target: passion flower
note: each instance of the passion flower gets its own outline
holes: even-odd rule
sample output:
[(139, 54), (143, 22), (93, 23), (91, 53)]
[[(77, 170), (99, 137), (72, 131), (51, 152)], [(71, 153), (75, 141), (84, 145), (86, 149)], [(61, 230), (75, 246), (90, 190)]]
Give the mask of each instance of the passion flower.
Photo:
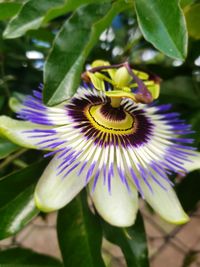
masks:
[[(53, 107), (47, 107), (42, 102), (42, 89), (33, 92), (33, 96), (28, 96), (25, 100), (18, 113), (19, 117), (27, 122), (1, 117), (1, 133), (23, 146), (51, 151), (45, 156), (54, 156), (39, 180), (35, 190), (35, 203), (40, 210), (47, 212), (59, 209), (68, 204), (86, 185), (96, 209), (102, 217), (112, 225), (121, 226), (129, 226), (133, 224), (138, 210), (138, 192), (160, 216), (172, 223), (185, 223), (188, 219), (173, 189), (172, 184), (168, 177), (172, 173), (183, 173), (187, 172), (186, 166), (193, 154), (192, 139), (184, 136), (191, 133), (191, 127), (182, 120), (178, 114), (170, 111), (171, 105), (144, 104), (136, 101), (137, 97), (128, 97), (126, 92), (119, 89), (116, 95), (112, 94), (111, 86), (106, 89), (105, 83), (109, 82), (97, 75), (78, 89), (76, 94), (72, 98), (61, 104)], [(127, 88), (118, 78), (117, 83)], [(96, 83), (101, 84), (99, 88), (94, 87)], [(123, 79), (129, 83), (132, 79)], [(103, 83), (103, 90), (100, 89)], [(137, 87), (135, 93), (137, 95)]]

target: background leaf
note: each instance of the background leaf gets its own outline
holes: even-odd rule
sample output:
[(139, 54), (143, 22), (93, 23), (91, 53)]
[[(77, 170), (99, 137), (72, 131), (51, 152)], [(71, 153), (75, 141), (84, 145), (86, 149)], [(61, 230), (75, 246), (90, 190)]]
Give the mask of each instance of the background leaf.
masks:
[(137, 219), (134, 225), (130, 227), (126, 228), (118, 228), (110, 225), (104, 222), (102, 224), (106, 239), (112, 243), (118, 245), (121, 249), (125, 257), (126, 261), (128, 267), (148, 267), (149, 265), (148, 260), (147, 243), (143, 221), (143, 220), (140, 214), (138, 214)]
[(154, 0), (145, 1), (147, 0), (135, 0), (135, 5), (138, 22), (141, 30), (146, 40), (153, 44), (156, 48), (164, 53), (170, 57), (180, 59), (185, 59), (187, 52), (187, 31), (184, 16), (179, 6), (179, 0), (167, 0), (167, 4), (165, 0), (154, 1)]
[(186, 76), (176, 76), (175, 78), (164, 81), (161, 85), (161, 98), (167, 102), (171, 102), (177, 104), (177, 103), (186, 104), (187, 106), (191, 106), (194, 108), (198, 108), (200, 107), (200, 103), (196, 93), (196, 89), (194, 84), (191, 78)]
[(86, 199), (86, 192), (83, 191), (80, 196), (77, 197), (69, 204), (58, 213), (57, 230), (59, 243), (63, 258), (64, 266), (95, 267), (103, 267), (105, 266), (101, 257), (101, 253), (102, 233), (100, 225), (94, 216), (89, 209)]
[(37, 180), (40, 176), (42, 172), (45, 165), (46, 161), (41, 162), (28, 167), (15, 173), (8, 175), (0, 180), (0, 234), (0, 239), (3, 239), (9, 236), (14, 234), (20, 230), (34, 217), (40, 212), (35, 206), (33, 196), (35, 184)]
[(188, 7), (185, 12), (186, 20), (187, 24), (188, 32), (190, 36), (196, 39), (200, 39), (200, 7), (200, 3), (199, 3)]
[(38, 266), (59, 267), (63, 265), (56, 259), (52, 257), (36, 253), (28, 249), (18, 248), (12, 248), (6, 250), (0, 251), (0, 263), (1, 267), (6, 267), (4, 266), (13, 267), (27, 267), (29, 266), (34, 267)]
[[(44, 22), (46, 22), (55, 18), (56, 17), (63, 15), (67, 13), (75, 10), (82, 5), (89, 4), (93, 4), (102, 2), (102, 0), (65, 0), (65, 1), (64, 5), (50, 10), (47, 13), (44, 18)], [(103, 1), (112, 2), (109, 0), (105, 0)]]
[(12, 17), (18, 12), (21, 6), (21, 4), (20, 3), (10, 2), (6, 3), (6, 2), (4, 3), (0, 3), (0, 20), (4, 20)]

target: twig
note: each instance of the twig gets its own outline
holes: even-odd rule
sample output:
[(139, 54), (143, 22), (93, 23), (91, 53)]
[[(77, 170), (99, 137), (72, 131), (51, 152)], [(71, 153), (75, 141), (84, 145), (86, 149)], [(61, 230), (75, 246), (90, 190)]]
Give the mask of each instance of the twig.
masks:
[(26, 149), (22, 149), (17, 152), (11, 155), (4, 160), (0, 165), (0, 169), (2, 169), (8, 165), (14, 160), (23, 154), (28, 150)]

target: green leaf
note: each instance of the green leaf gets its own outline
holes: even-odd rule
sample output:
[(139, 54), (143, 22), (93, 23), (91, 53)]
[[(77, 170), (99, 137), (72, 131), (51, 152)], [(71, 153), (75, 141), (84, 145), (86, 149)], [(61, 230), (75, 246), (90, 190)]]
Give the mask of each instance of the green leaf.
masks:
[(17, 13), (21, 6), (21, 4), (13, 2), (8, 2), (10, 3), (0, 3), (0, 20), (4, 20), (12, 17)]
[(91, 212), (88, 207), (86, 196), (86, 192), (83, 192), (69, 204), (59, 212), (57, 225), (58, 237), (59, 243), (63, 258), (64, 262), (64, 266), (93, 267), (103, 267), (105, 266), (101, 257), (101, 250), (102, 236), (101, 227), (95, 217)]
[(38, 29), (43, 23), (74, 10), (83, 4), (97, 2), (94, 0), (45, 0), (41, 1), (35, 0), (26, 1), (16, 16), (10, 21), (5, 30), (3, 34), (4, 38), (8, 39), (12, 38), (16, 38), (21, 36), (25, 34), (29, 30)]
[(0, 225), (0, 239), (3, 239), (18, 232), (19, 231), (23, 228), (24, 228), (27, 223), (39, 213), (39, 210), (35, 207), (33, 195), (35, 186), (30, 186), (32, 187), (29, 187), (20, 194), (14, 199), (7, 204), (6, 206), (1, 209), (0, 210), (0, 218), (1, 216)]
[(186, 25), (183, 13), (180, 8), (178, 0), (167, 0), (169, 1), (161, 0), (157, 1), (153, 0), (145, 1), (147, 0), (135, 0), (135, 7), (139, 25), (145, 39), (158, 49), (168, 56), (173, 58), (182, 59), (186, 58), (187, 50), (187, 32)]
[(14, 152), (19, 149), (19, 146), (16, 145), (12, 143), (5, 139), (1, 138), (0, 139), (0, 159), (2, 159), (6, 157), (10, 154)]
[[(38, 39), (36, 40), (43, 41), (48, 43), (52, 43), (55, 36), (54, 33), (47, 28), (43, 28), (45, 27), (41, 28), (40, 28), (36, 30), (30, 30), (27, 34), (27, 36), (33, 39)], [(41, 47), (39, 42), (36, 45), (39, 52), (40, 48), (42, 53), (43, 52), (43, 48)]]
[(46, 0), (42, 1), (34, 0), (30, 0), (24, 3), (24, 4), (16, 16), (10, 21), (5, 30), (3, 34), (3, 37), (8, 39), (9, 38), (16, 38), (21, 36), (31, 29), (35, 29), (39, 28), (43, 20), (43, 17), (46, 12), (50, 9), (58, 6), (64, 4), (64, 0)]
[(24, 169), (14, 173), (8, 175), (0, 180), (0, 234), (0, 239), (3, 239), (9, 236), (14, 234), (23, 228), (31, 219), (37, 215), (39, 211), (37, 209), (34, 204), (33, 196), (35, 184), (42, 172), (45, 166), (46, 160), (45, 160), (37, 164), (34, 164)]
[(200, 29), (199, 25), (200, 19), (200, 3), (196, 4), (195, 4), (187, 8), (185, 12), (186, 20), (187, 24), (188, 32), (190, 36), (196, 39), (200, 39)]
[[(75, 10), (82, 5), (86, 4), (90, 4), (95, 3), (102, 2), (102, 0), (64, 0), (65, 4), (63, 6), (59, 6), (55, 8), (48, 11), (44, 18), (44, 22), (47, 22), (57, 17), (65, 14), (74, 10)], [(111, 0), (105, 0), (108, 2)]]
[(143, 220), (140, 214), (138, 214), (137, 220), (133, 226), (126, 228), (120, 228), (114, 227), (104, 222), (102, 222), (102, 224), (106, 239), (115, 244), (119, 246), (124, 254), (126, 261), (128, 267), (147, 267), (149, 266), (148, 259), (147, 244), (145, 231), (144, 227)]
[(1, 267), (28, 267), (28, 266), (35, 267), (39, 266), (58, 267), (62, 266), (62, 264), (56, 259), (52, 257), (37, 253), (31, 250), (22, 248), (13, 248), (1, 251), (0, 252), (0, 263)]
[(109, 26), (116, 15), (124, 9), (131, 7), (123, 1), (117, 1), (112, 5), (107, 3), (101, 4), (89, 5), (79, 8), (65, 23), (56, 37), (52, 50), (45, 65), (44, 74), (44, 103), (51, 106), (59, 103), (65, 100), (69, 97), (74, 94), (78, 87), (83, 66), (86, 59), (93, 47), (97, 42), (101, 33)]

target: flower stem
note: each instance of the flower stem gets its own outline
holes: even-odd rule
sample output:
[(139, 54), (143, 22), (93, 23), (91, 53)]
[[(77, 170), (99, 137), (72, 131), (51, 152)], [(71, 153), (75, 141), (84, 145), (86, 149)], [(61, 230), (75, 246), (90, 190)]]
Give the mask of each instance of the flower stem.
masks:
[(28, 150), (26, 149), (20, 149), (19, 151), (12, 155), (11, 155), (4, 160), (0, 165), (0, 170), (2, 169), (11, 163), (17, 158), (23, 154)]

